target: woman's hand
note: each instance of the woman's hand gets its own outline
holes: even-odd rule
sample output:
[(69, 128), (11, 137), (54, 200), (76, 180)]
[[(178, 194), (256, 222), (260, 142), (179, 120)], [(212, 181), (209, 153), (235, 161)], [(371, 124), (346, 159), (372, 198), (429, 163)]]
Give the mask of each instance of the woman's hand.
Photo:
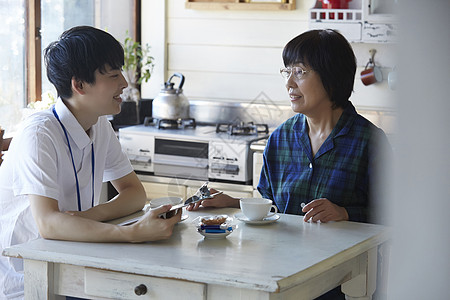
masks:
[(321, 199), (316, 199), (312, 201), (303, 207), (302, 211), (306, 213), (304, 217), (304, 221), (307, 222), (310, 220), (313, 222), (317, 222), (319, 221), (323, 223), (333, 221), (337, 221), (348, 220), (348, 214), (345, 208), (337, 205), (325, 198), (319, 198)]
[[(188, 211), (194, 211), (199, 209), (200, 205), (204, 207), (213, 207), (217, 208), (226, 207), (232, 207), (239, 208), (239, 200), (238, 198), (234, 198), (228, 195), (223, 193), (212, 198), (206, 199), (189, 205), (187, 208)], [(220, 191), (218, 191), (212, 188), (210, 190), (211, 195)]]

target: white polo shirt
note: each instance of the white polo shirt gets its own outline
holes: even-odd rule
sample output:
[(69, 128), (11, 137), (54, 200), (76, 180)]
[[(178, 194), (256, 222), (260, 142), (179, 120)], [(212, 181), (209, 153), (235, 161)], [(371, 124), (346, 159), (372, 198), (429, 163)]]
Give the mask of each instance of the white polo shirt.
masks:
[[(78, 206), (75, 175), (67, 141), (61, 126), (51, 109), (31, 115), (25, 122), (19, 134), (14, 137), (0, 167), (0, 245), (1, 249), (39, 237), (38, 231), (30, 210), (30, 205), (27, 195), (32, 194), (44, 196), (57, 200), (60, 211), (78, 210)], [(92, 188), (94, 188), (95, 205), (98, 204), (102, 183), (120, 178), (128, 174), (133, 170), (127, 157), (122, 151), (120, 144), (111, 126), (106, 117), (100, 117), (97, 123), (92, 127), (88, 136), (76, 119), (59, 98), (54, 108), (67, 131), (78, 178), (82, 211), (92, 207)], [(6, 298), (23, 297), (23, 267), (22, 260), (0, 256), (0, 299)], [(94, 186), (92, 186), (92, 142), (94, 146)]]

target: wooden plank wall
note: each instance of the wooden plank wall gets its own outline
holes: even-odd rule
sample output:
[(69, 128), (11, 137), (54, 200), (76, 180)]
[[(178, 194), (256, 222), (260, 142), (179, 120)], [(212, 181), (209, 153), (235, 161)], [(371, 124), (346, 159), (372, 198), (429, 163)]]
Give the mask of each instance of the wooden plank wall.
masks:
[[(290, 11), (251, 11), (197, 10), (185, 8), (185, 0), (167, 0), (165, 1), (143, 1), (142, 8), (143, 17), (142, 40), (150, 44), (156, 60), (155, 72), (149, 83), (143, 85), (142, 94), (144, 98), (152, 98), (156, 97), (163, 82), (174, 72), (180, 72), (186, 76), (184, 92), (189, 99), (197, 99), (213, 101), (228, 100), (244, 102), (251, 102), (263, 97), (277, 103), (289, 104), (283, 80), (279, 74), (279, 69), (282, 65), (281, 53), (284, 46), (289, 40), (308, 29), (308, 9), (314, 5), (314, 0), (297, 1), (297, 9)], [(355, 82), (355, 94), (351, 97), (355, 105), (368, 109), (382, 110), (391, 109), (395, 106), (392, 100), (392, 92), (388, 89), (386, 81), (376, 85), (364, 87), (358, 77)], [(374, 47), (378, 50), (375, 59), (382, 68), (385, 78), (395, 62), (392, 52), (392, 45), (380, 44), (352, 44), (358, 60), (358, 75), (369, 59), (369, 49)]]

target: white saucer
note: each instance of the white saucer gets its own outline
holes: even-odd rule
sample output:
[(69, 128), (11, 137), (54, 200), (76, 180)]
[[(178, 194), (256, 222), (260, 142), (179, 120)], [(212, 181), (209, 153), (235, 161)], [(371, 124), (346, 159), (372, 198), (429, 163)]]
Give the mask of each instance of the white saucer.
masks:
[(242, 213), (238, 213), (234, 215), (235, 218), (247, 224), (254, 225), (263, 225), (273, 223), (277, 221), (280, 217), (278, 214), (275, 214), (269, 217), (267, 217), (262, 220), (250, 220)]
[(223, 233), (206, 233), (200, 230), (197, 232), (199, 233), (205, 237), (205, 238), (210, 239), (220, 239), (224, 238), (233, 232), (234, 231), (227, 231)]

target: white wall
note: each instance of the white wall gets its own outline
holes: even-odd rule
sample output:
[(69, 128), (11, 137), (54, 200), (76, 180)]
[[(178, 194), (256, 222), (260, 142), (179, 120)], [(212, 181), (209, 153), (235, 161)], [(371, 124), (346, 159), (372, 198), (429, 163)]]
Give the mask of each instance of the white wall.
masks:
[(450, 117), (450, 102), (448, 92), (450, 77), (448, 73), (450, 66), (450, 36), (448, 32), (450, 25), (450, 0), (435, 0), (433, 1), (409, 1), (402, 10), (402, 34), (400, 68), (403, 80), (400, 89), (398, 114), (399, 124), (398, 150), (395, 162), (395, 175), (393, 179), (393, 193), (386, 210), (393, 224), (394, 244), (391, 260), (391, 267), (389, 287), (389, 299), (410, 299), (414, 300), (431, 299), (450, 299), (450, 234), (449, 230), (450, 194)]
[[(103, 0), (99, 1), (96, 1), (96, 10), (95, 8), (96, 16), (96, 26), (105, 30), (112, 34), (115, 38), (123, 44), (126, 37), (126, 31), (128, 30), (130, 36), (132, 37), (134, 33), (133, 21), (133, 0), (122, 0), (118, 1)], [(117, 16), (119, 11), (121, 16), (117, 17)]]
[[(186, 76), (184, 92), (189, 99), (201, 99), (215, 101), (223, 99), (244, 102), (258, 101), (262, 94), (276, 103), (289, 104), (283, 80), (277, 71), (283, 66), (281, 55), (284, 45), (294, 37), (308, 29), (308, 9), (314, 5), (315, 0), (297, 1), (297, 9), (290, 11), (234, 11), (185, 9), (185, 0), (168, 0), (164, 1), (143, 1), (142, 8), (143, 18), (142, 41), (150, 44), (157, 63), (153, 78), (142, 87), (143, 98), (155, 98), (163, 82), (174, 72), (180, 72)], [(381, 83), (367, 87), (363, 85), (357, 75), (352, 102), (374, 122), (389, 132), (394, 131), (391, 111), (395, 110), (396, 104), (394, 93), (388, 89), (386, 80)], [(375, 48), (377, 52), (375, 59), (376, 64), (381, 67), (386, 79), (387, 74), (396, 63), (392, 44), (354, 44), (353, 46), (358, 62), (358, 75), (370, 58), (369, 49)]]

